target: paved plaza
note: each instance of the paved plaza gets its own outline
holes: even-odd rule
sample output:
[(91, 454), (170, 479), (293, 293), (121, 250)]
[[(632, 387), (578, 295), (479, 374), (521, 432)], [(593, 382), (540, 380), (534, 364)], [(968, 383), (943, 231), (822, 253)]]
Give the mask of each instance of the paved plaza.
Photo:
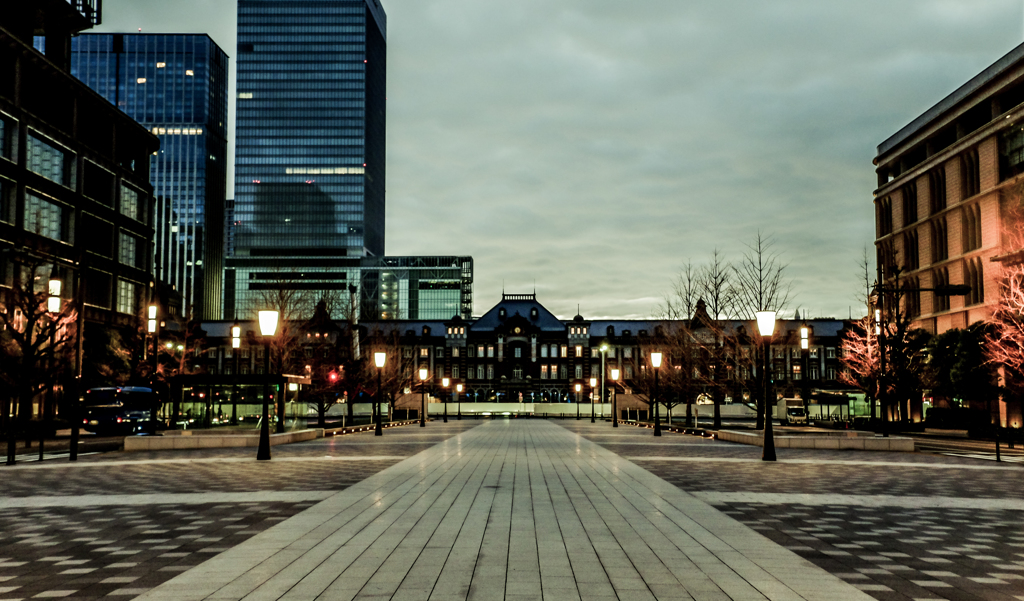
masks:
[(52, 461), (0, 468), (0, 600), (44, 598), (85, 599), (759, 599), (1024, 600), (1024, 492), (1020, 484), (1023, 467), (969, 458), (919, 454), (780, 450), (777, 464), (760, 462), (760, 449), (671, 433), (657, 439), (646, 429), (586, 421), (588, 420), (466, 420), (390, 429), (380, 438), (367, 433), (274, 447), (274, 461), (256, 463), (252, 449), (89, 454), (76, 464)]

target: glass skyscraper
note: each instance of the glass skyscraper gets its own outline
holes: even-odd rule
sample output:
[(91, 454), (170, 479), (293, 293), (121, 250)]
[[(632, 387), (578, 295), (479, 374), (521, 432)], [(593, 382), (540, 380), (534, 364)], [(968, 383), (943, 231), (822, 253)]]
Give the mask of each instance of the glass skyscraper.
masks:
[(224, 211), (227, 165), (227, 105), (228, 57), (208, 36), (191, 34), (84, 34), (72, 39), (71, 71), (74, 75), (160, 138), (160, 149), (150, 162), (150, 176), (156, 199), (155, 277), (180, 291), (186, 316), (191, 309), (197, 318), (214, 319), (221, 316), (224, 245)]
[(339, 294), (351, 285), (360, 286), (361, 259), (384, 256), (386, 16), (377, 0), (238, 0), (237, 102), (234, 213), (230, 228), (233, 238), (226, 257), (224, 319), (251, 319), (270, 297), (290, 290), (311, 306), (319, 294)]
[(448, 320), (457, 315), (467, 320), (472, 318), (473, 300), (473, 258), (468, 256), (388, 256), (364, 258), (361, 280), (360, 316), (364, 319), (376, 320), (405, 319), (418, 320)]

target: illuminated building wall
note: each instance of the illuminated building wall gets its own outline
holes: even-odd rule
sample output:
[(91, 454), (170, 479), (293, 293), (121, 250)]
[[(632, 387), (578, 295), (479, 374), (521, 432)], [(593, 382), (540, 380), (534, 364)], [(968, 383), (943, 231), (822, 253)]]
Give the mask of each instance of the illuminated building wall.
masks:
[(324, 0), (314, 3), (285, 0), (238, 0), (236, 160), (233, 230), (234, 244), (228, 248), (225, 276), (225, 319), (250, 318), (271, 295), (292, 291), (312, 304), (321, 293), (339, 295), (351, 285), (360, 286), (359, 268), (362, 257), (384, 255), (384, 163), (386, 44), (386, 16), (377, 0)]
[(361, 286), (362, 291), (360, 314), (362, 319), (405, 319), (446, 320), (456, 316), (466, 319), (472, 318), (473, 298), (473, 257), (439, 256), (366, 258), (362, 261)]
[(150, 162), (150, 177), (157, 197), (156, 220), (155, 277), (179, 290), (183, 298), (183, 311), (204, 318), (219, 318), (221, 313), (227, 152), (226, 140), (228, 59), (226, 55), (207, 35), (151, 34), (86, 34), (72, 39), (72, 73), (160, 138), (160, 149)]

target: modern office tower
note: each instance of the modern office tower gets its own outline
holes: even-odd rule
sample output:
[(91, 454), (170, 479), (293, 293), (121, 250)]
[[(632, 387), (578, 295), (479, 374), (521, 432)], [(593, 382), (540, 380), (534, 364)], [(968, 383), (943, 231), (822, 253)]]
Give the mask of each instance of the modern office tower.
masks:
[(448, 320), (456, 316), (469, 320), (472, 316), (473, 300), (473, 258), (466, 256), (424, 256), (390, 257), (366, 257), (362, 263), (360, 317), (364, 319)]
[[(989, 318), (998, 299), (1001, 264), (1021, 262), (1024, 253), (1014, 232), (1024, 226), (1020, 221), (1022, 208), (1021, 183), (1024, 179), (1024, 45), (1020, 45), (880, 144), (874, 162), (878, 187), (874, 194), (877, 254), (883, 280), (892, 286), (898, 266), (900, 285), (910, 289), (902, 297), (902, 307), (915, 321), (914, 325), (935, 333), (966, 326)], [(933, 293), (932, 288), (967, 284), (972, 290), (965, 296), (946, 296)]]
[(233, 243), (226, 258), (224, 318), (250, 319), (267, 301), (267, 296), (290, 290), (315, 303), (315, 295), (340, 293), (360, 284), (360, 259), (384, 254), (386, 15), (377, 0), (322, 0), (315, 3), (286, 0), (238, 0), (238, 24), (236, 144)]
[(150, 162), (150, 176), (157, 197), (156, 222), (155, 277), (174, 287), (182, 296), (184, 313), (210, 319), (221, 317), (224, 240), (224, 212), (227, 170), (227, 109), (228, 57), (207, 35), (185, 34), (85, 34), (72, 39), (71, 73), (159, 137), (161, 148)]

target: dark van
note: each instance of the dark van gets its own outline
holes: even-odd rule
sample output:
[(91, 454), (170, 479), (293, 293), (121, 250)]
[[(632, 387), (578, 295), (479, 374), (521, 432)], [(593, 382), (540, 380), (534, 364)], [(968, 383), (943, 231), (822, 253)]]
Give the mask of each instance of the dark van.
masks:
[(129, 386), (94, 388), (85, 391), (83, 429), (99, 434), (130, 434), (149, 431), (152, 429), (150, 421), (154, 409), (160, 406), (159, 396), (150, 388)]

